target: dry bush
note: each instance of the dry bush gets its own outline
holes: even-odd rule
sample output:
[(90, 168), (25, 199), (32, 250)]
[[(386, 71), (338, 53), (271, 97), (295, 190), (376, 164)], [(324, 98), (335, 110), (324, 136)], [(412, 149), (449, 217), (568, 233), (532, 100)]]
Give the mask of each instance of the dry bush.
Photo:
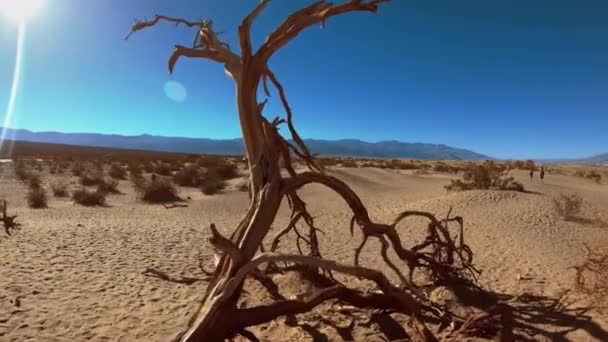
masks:
[(42, 180), (39, 174), (35, 173), (28, 173), (26, 181), (27, 184), (30, 189), (38, 189), (42, 187)]
[(322, 158), (318, 158), (317, 161), (318, 164), (324, 167), (337, 166), (339, 163), (340, 165), (340, 160), (335, 158), (324, 157)]
[(600, 184), (601, 184), (602, 179), (602, 175), (596, 171), (595, 170), (591, 170), (593, 171), (590, 171), (585, 174), (585, 178), (592, 180), (597, 183)]
[(594, 308), (603, 312), (608, 311), (608, 249), (604, 248), (593, 251), (586, 245), (587, 255), (585, 262), (580, 265), (575, 267), (576, 272), (575, 279), (575, 285), (577, 290), (590, 296)]
[(26, 165), (22, 161), (18, 161), (15, 165), (14, 171), (17, 178), (18, 179), (23, 182), (27, 182), (26, 181), (29, 175), (29, 171), (27, 171)]
[(99, 190), (94, 191), (90, 191), (84, 188), (77, 190), (72, 193), (72, 198), (75, 203), (85, 206), (101, 206), (105, 205), (106, 193), (98, 191)]
[(186, 166), (174, 174), (173, 180), (177, 185), (187, 187), (196, 187), (200, 186), (202, 181), (201, 178), (202, 174), (200, 168), (195, 164), (191, 164)]
[(200, 156), (200, 158), (195, 162), (201, 167), (211, 167), (219, 165), (226, 162), (225, 161), (223, 157), (217, 156)]
[(166, 176), (170, 176), (173, 170), (173, 166), (171, 164), (163, 162), (159, 162), (154, 165), (154, 168), (152, 172), (161, 175)]
[(512, 161), (508, 163), (509, 166), (514, 169), (527, 170), (537, 170), (537, 168), (535, 162), (531, 160), (521, 161), (523, 160), (515, 160), (517, 161)]
[(501, 190), (524, 191), (524, 188), (522, 184), (514, 180), (514, 178), (506, 176), (506, 166), (495, 163), (491, 161), (487, 161), (482, 164), (475, 164), (466, 168), (462, 180), (452, 180), (450, 184), (445, 186), (446, 190), (451, 191), (482, 190)]
[(117, 179), (109, 177), (105, 177), (102, 182), (97, 184), (97, 191), (99, 192), (103, 192), (107, 194), (111, 193), (116, 194), (121, 193), (118, 189), (119, 182)]
[(391, 159), (379, 164), (378, 167), (387, 169), (408, 170), (415, 170), (420, 168), (420, 166), (410, 161), (411, 162), (407, 162), (397, 159)]
[(433, 166), (433, 171), (440, 172), (451, 172), (453, 171), (452, 167), (442, 162), (439, 162)]
[(151, 203), (166, 203), (181, 200), (177, 194), (177, 189), (170, 179), (160, 177), (153, 180), (147, 180), (141, 177), (136, 184), (136, 190), (138, 193), (141, 200)]
[(80, 177), (79, 178), (79, 183), (84, 186), (94, 186), (100, 184), (104, 182), (103, 174), (101, 172), (92, 170), (88, 170), (88, 171), (81, 173)]
[(142, 170), (144, 167), (144, 166), (135, 162), (132, 162), (128, 164), (128, 166), (129, 176), (131, 180), (136, 179), (142, 176)]
[(227, 185), (224, 177), (215, 171), (216, 169), (209, 169), (202, 175), (201, 190), (205, 195), (213, 195), (218, 193), (225, 189)]
[(71, 171), (73, 175), (73, 176), (80, 177), (85, 170), (84, 166), (80, 162), (76, 162), (72, 164), (72, 167)]
[(53, 183), (51, 186), (52, 191), (54, 196), (57, 197), (68, 197), (67, 184), (63, 183)]
[(155, 171), (155, 163), (151, 162), (147, 162), (144, 164), (144, 168), (145, 172), (150, 173), (156, 172)]
[(208, 174), (213, 173), (217, 175), (220, 178), (224, 180), (234, 179), (234, 178), (238, 177), (238, 167), (234, 164), (223, 161), (215, 166), (208, 166), (205, 175), (208, 176)]
[(45, 189), (41, 187), (36, 187), (38, 188), (30, 188), (30, 189), (27, 194), (27, 200), (29, 207), (34, 208), (46, 208), (47, 206), (47, 196), (46, 191)]
[(355, 168), (359, 167), (355, 160), (350, 159), (346, 159), (348, 160), (344, 160), (340, 163), (342, 167)]
[(585, 173), (586, 174), (584, 170), (582, 169), (577, 169), (576, 171), (575, 169), (574, 175), (578, 177), (582, 177), (581, 178), (585, 177)]
[(575, 194), (568, 194), (570, 195), (561, 194), (558, 199), (554, 199), (554, 203), (557, 210), (559, 214), (564, 220), (569, 221), (573, 221), (580, 217), (579, 216), (581, 212), (583, 203), (583, 199), (579, 195)]
[(109, 176), (115, 179), (126, 179), (127, 172), (123, 166), (118, 163), (112, 163), (108, 172)]

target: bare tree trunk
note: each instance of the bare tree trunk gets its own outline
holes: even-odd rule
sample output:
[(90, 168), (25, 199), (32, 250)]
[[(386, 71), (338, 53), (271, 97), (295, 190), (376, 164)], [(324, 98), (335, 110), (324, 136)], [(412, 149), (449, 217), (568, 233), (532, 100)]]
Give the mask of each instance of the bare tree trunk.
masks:
[[(169, 61), (170, 72), (180, 57), (205, 58), (224, 64), (226, 73), (235, 80), (237, 108), (250, 172), (250, 207), (230, 239), (223, 237), (212, 224), (211, 244), (223, 252), (198, 311), (189, 324), (189, 329), (178, 337), (182, 341), (221, 341), (239, 334), (255, 340), (254, 335), (244, 329), (250, 326), (273, 320), (282, 315), (304, 312), (327, 300), (338, 300), (362, 307), (392, 308), (412, 316), (415, 333), (421, 340), (431, 341), (437, 340), (422, 321), (423, 311), (435, 316), (439, 311), (420, 296), (411, 276), (415, 268), (425, 268), (431, 272), (433, 279), (443, 280), (461, 277), (462, 272), (478, 272), (472, 265), (472, 252), (464, 243), (461, 217), (438, 220), (431, 214), (407, 211), (398, 216), (392, 224), (381, 224), (372, 222), (365, 207), (358, 196), (343, 182), (326, 174), (319, 166), (294, 128), (291, 109), (282, 86), (267, 65), (271, 56), (306, 28), (316, 24), (324, 25), (327, 18), (349, 12), (360, 11), (375, 12), (380, 4), (391, 0), (348, 0), (338, 5), (318, 1), (289, 15), (267, 38), (260, 48), (253, 53), (250, 40), (250, 29), (252, 22), (271, 0), (261, 0), (239, 26), (240, 57), (231, 51), (228, 45), (219, 41), (210, 20), (191, 22), (183, 19), (156, 15), (153, 20), (136, 22), (132, 29), (132, 33), (154, 25), (161, 20), (198, 28), (192, 48), (177, 45)], [(368, 294), (337, 283), (314, 294), (306, 300), (293, 300), (281, 301), (265, 306), (243, 309), (237, 307), (245, 279), (248, 275), (258, 272), (257, 266), (265, 262), (274, 263), (279, 261), (289, 262), (316, 270), (333, 271), (364, 278), (376, 283), (382, 293)], [(323, 184), (342, 197), (352, 210), (351, 235), (356, 223), (361, 228), (363, 240), (355, 252), (354, 266), (349, 266), (322, 259), (318, 248), (317, 229), (304, 201), (297, 194), (298, 189), (309, 183)], [(401, 287), (393, 286), (381, 272), (358, 266), (358, 256), (370, 237), (378, 238), (382, 244), (381, 255), (386, 264), (398, 275), (402, 282)], [(428, 235), (424, 242), (409, 249), (404, 248), (395, 226), (408, 216), (422, 216), (431, 220), (427, 227)], [(266, 101), (259, 103), (257, 97), (258, 86), (262, 81), (266, 95), (270, 97), (267, 79), (277, 88), (287, 119), (269, 121), (261, 114)], [(292, 218), (288, 227), (280, 232), (272, 243), (271, 252), (256, 256), (275, 219), (284, 196), (288, 201), (292, 210)], [(280, 238), (293, 230), (310, 248), (310, 255), (284, 255), (272, 253), (277, 248)], [(388, 259), (387, 251), (390, 246), (409, 268), (410, 274), (409, 280), (395, 264)], [(291, 152), (309, 167), (309, 172), (297, 173), (292, 164)], [(459, 241), (455, 241), (448, 231), (448, 222), (460, 223)], [(277, 132), (280, 123), (286, 123), (294, 143), (290, 143)], [(306, 238), (295, 227), (300, 219), (310, 228)], [(281, 169), (286, 170), (290, 177), (282, 177)]]

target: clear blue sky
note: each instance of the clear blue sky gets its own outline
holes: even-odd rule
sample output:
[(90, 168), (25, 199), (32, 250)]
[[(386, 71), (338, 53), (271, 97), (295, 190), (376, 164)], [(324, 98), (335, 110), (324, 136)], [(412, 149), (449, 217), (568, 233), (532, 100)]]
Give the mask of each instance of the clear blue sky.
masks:
[[(272, 59), (271, 66), (284, 85), (295, 113), (295, 122), (303, 137), (328, 139), (357, 138), (368, 141), (390, 140), (442, 143), (502, 158), (580, 157), (608, 151), (608, 0), (537, 0), (533, 1), (443, 0), (396, 0), (382, 7), (377, 14), (358, 13), (332, 19), (325, 29), (311, 27)], [(212, 18), (224, 38), (235, 50), (238, 21), (258, 2), (253, 0), (47, 0), (42, 13), (28, 23), (23, 74), (12, 126), (38, 131), (91, 132), (221, 138), (240, 137), (232, 81), (225, 76), (222, 66), (205, 60), (181, 60), (173, 76), (167, 73), (167, 60), (174, 44), (191, 44), (192, 32), (167, 24), (139, 33), (127, 41), (123, 40), (135, 18), (150, 17), (156, 13), (193, 18)], [(0, 120), (8, 101), (16, 47), (16, 25), (2, 17), (0, 24)], [(292, 10), (311, 2), (275, 0), (254, 26), (254, 42), (261, 42), (267, 32)], [(163, 89), (167, 81), (180, 81), (188, 93), (184, 102), (176, 102), (167, 97)], [(275, 95), (267, 115), (282, 114)]]

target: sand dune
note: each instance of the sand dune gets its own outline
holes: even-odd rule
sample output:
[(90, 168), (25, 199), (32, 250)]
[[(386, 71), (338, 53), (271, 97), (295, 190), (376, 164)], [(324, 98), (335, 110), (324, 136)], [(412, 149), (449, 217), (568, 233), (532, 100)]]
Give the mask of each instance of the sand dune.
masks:
[[(188, 286), (171, 283), (142, 275), (146, 267), (154, 267), (177, 276), (203, 277), (197, 266), (199, 252), (209, 265), (213, 262), (213, 252), (207, 241), (209, 224), (213, 222), (227, 234), (237, 225), (248, 204), (247, 193), (231, 191), (221, 195), (205, 196), (197, 190), (182, 189), (181, 196), (190, 198), (187, 208), (167, 209), (137, 202), (131, 184), (125, 181), (118, 187), (125, 193), (109, 196), (107, 208), (87, 208), (75, 205), (68, 199), (51, 199), (48, 210), (31, 210), (27, 206), (24, 187), (13, 178), (12, 172), (5, 170), (0, 177), (0, 199), (8, 199), (10, 212), (18, 215), (23, 228), (10, 237), (0, 234), (0, 341), (167, 341), (183, 330), (204, 294), (205, 282)], [(405, 209), (426, 210), (443, 217), (451, 205), (453, 214), (464, 217), (466, 238), (475, 254), (476, 263), (482, 271), (478, 281), (489, 290), (514, 295), (526, 293), (556, 297), (573, 287), (572, 268), (585, 258), (583, 243), (596, 246), (607, 240), (607, 228), (599, 219), (608, 213), (608, 185), (598, 185), (583, 179), (562, 175), (549, 175), (544, 183), (529, 181), (525, 172), (514, 172), (530, 192), (473, 191), (447, 194), (443, 187), (453, 176), (444, 174), (416, 175), (409, 172), (370, 168), (356, 169), (335, 169), (334, 174), (348, 183), (358, 192), (376, 221), (388, 221)], [(299, 341), (356, 340), (377, 341), (402, 338), (399, 317), (376, 316), (370, 321), (364, 311), (352, 310), (348, 314), (326, 305), (295, 320), (283, 319), (255, 329), (263, 340)], [(324, 257), (351, 263), (354, 249), (361, 239), (357, 232), (351, 239), (348, 229), (350, 212), (337, 196), (320, 186), (311, 186), (302, 190), (302, 196), (326, 233), (321, 239)], [(558, 215), (553, 201), (560, 193), (579, 193), (586, 201), (581, 222), (566, 222)], [(567, 336), (573, 340), (602, 340), (606, 336), (606, 319), (593, 313), (594, 323), (583, 324)], [(286, 273), (275, 278), (281, 292), (288, 297), (313, 286)], [(414, 219), (401, 223), (399, 230), (406, 244), (412, 244), (423, 236), (424, 225)], [(362, 264), (381, 269), (390, 275), (371, 243), (362, 254)], [(244, 300), (250, 303), (263, 301), (268, 295), (254, 282), (248, 282)], [(550, 325), (537, 323), (538, 333), (533, 339), (552, 339), (564, 321)], [(282, 227), (288, 221), (288, 211), (283, 207), (275, 227)], [(295, 248), (292, 243), (285, 242), (286, 250)], [(70, 187), (77, 187), (75, 177)]]

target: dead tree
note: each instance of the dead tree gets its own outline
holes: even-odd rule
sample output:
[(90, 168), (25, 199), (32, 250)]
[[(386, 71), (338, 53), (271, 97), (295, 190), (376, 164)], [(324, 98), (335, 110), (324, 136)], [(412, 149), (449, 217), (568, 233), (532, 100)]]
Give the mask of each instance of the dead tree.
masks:
[(11, 229), (15, 229), (20, 225), (15, 221), (18, 215), (8, 216), (7, 213), (8, 208), (7, 210), (8, 205), (6, 200), (3, 201), (2, 212), (2, 220), (5, 230), (6, 234), (10, 236), (11, 235), (10, 231)]
[[(168, 22), (196, 29), (193, 45), (189, 47), (177, 45), (168, 61), (169, 72), (173, 72), (176, 62), (182, 57), (207, 59), (224, 65), (225, 73), (235, 81), (237, 108), (250, 176), (250, 205), (241, 222), (229, 238), (222, 236), (212, 224), (210, 243), (223, 254), (208, 285), (205, 298), (189, 327), (179, 338), (183, 341), (220, 341), (238, 334), (255, 341), (255, 336), (245, 328), (276, 319), (280, 316), (305, 312), (328, 300), (337, 300), (361, 307), (394, 309), (411, 315), (418, 336), (423, 340), (436, 340), (424, 322), (423, 315), (446, 316), (429, 302), (414, 283), (412, 274), (416, 268), (426, 269), (435, 283), (466, 277), (464, 271), (477, 272), (472, 265), (472, 251), (464, 244), (461, 217), (438, 220), (430, 213), (411, 211), (403, 212), (390, 224), (372, 222), (365, 206), (355, 192), (344, 182), (326, 173), (301, 139), (292, 122), (292, 113), (283, 86), (267, 64), (270, 58), (305, 29), (318, 24), (324, 27), (326, 20), (334, 16), (352, 12), (376, 12), (380, 6), (391, 0), (350, 0), (337, 5), (320, 0), (289, 15), (267, 37), (264, 43), (255, 51), (251, 44), (250, 29), (257, 16), (266, 8), (271, 0), (262, 0), (242, 21), (238, 29), (240, 56), (220, 40), (211, 20), (193, 21), (159, 15), (150, 20), (136, 21), (129, 35), (162, 22)], [(245, 278), (261, 272), (258, 266), (267, 265), (278, 268), (285, 264), (304, 266), (318, 270), (343, 274), (367, 279), (376, 284), (380, 292), (366, 293), (346, 287), (338, 282), (303, 299), (281, 301), (253, 308), (238, 308), (237, 303), (242, 292)], [(313, 183), (322, 184), (340, 195), (352, 211), (351, 234), (356, 226), (362, 231), (363, 239), (355, 254), (354, 265), (345, 265), (323, 259), (319, 251), (317, 235), (319, 231), (298, 192), (301, 187)], [(398, 286), (391, 284), (381, 272), (358, 265), (358, 255), (370, 238), (377, 238), (382, 243), (381, 254), (386, 263), (398, 276), (402, 283)], [(410, 249), (404, 248), (396, 227), (404, 218), (421, 215), (429, 220), (426, 241)], [(283, 198), (287, 199), (292, 211), (292, 221), (273, 241), (271, 251), (264, 252), (263, 240), (269, 232)], [(286, 114), (285, 119), (267, 120), (262, 113), (268, 98), (258, 101), (257, 91), (261, 86), (269, 98), (271, 85), (276, 89)], [(277, 254), (276, 250), (281, 237), (292, 231), (298, 235), (297, 243), (305, 243), (309, 250), (298, 255)], [(393, 249), (407, 267), (408, 276), (387, 257), (388, 248)], [(458, 242), (454, 239), (448, 230), (448, 222), (459, 222)], [(305, 163), (309, 171), (299, 173), (294, 169), (292, 156)], [(280, 124), (286, 124), (293, 143), (282, 137), (277, 130)], [(301, 220), (309, 230), (303, 233), (296, 227)], [(260, 249), (262, 254), (255, 256)]]

